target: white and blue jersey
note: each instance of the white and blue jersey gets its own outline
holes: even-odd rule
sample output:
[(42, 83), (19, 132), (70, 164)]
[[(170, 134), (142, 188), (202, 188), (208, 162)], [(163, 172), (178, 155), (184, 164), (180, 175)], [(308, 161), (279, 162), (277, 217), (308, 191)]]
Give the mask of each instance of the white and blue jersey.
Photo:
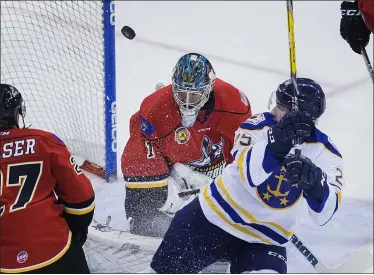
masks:
[(268, 129), (275, 123), (271, 114), (267, 112), (256, 115), (244, 122), (236, 132), (236, 142), (232, 152), (235, 159), (233, 163), (227, 166), (219, 177), (198, 196), (204, 214), (209, 221), (229, 233), (239, 238), (252, 243), (261, 243), (285, 246), (298, 225), (300, 218), (308, 212), (318, 225), (323, 225), (329, 221), (337, 210), (341, 202), (341, 194), (344, 182), (343, 177), (343, 161), (342, 156), (326, 134), (317, 129), (311, 137), (307, 138), (300, 148), (303, 156), (307, 157), (327, 175), (328, 188), (325, 188), (325, 193), (322, 200), (318, 202), (305, 197), (300, 184), (288, 184), (286, 176), (286, 168), (276, 160), (269, 148), (267, 134)]

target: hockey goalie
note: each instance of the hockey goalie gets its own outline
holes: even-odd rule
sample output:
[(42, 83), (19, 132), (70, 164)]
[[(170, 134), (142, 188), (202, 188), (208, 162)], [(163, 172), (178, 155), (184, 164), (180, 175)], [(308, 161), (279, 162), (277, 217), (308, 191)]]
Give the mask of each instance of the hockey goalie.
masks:
[(125, 209), (130, 225), (130, 233), (145, 236), (162, 237), (167, 229), (174, 214), (197, 195), (200, 189), (222, 173), (223, 168), (233, 161), (230, 152), (233, 146), (235, 131), (241, 123), (251, 116), (251, 109), (250, 104), (245, 94), (226, 82), (216, 77), (215, 71), (206, 57), (196, 53), (189, 53), (182, 56), (177, 63), (173, 71), (172, 84), (159, 89), (143, 100), (139, 111), (132, 116), (130, 123), (130, 137), (127, 143), (122, 156), (122, 170), (126, 185), (126, 192)]

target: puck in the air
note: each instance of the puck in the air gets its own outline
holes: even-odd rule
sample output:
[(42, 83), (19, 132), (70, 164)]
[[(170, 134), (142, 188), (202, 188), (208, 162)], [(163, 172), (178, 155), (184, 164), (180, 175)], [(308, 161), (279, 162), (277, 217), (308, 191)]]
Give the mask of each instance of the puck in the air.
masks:
[(128, 26), (124, 26), (121, 30), (121, 32), (124, 36), (130, 40), (132, 40), (136, 35), (135, 31), (130, 27)]

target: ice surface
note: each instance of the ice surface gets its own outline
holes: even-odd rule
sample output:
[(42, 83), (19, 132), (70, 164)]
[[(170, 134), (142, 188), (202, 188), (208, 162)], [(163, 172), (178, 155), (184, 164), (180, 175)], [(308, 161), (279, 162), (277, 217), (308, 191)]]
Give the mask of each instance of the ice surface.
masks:
[[(109, 214), (112, 218), (110, 225), (115, 228), (126, 230), (128, 226), (125, 220), (124, 200), (125, 190), (120, 167), (120, 158), (129, 135), (129, 118), (137, 111), (142, 100), (151, 93), (158, 82), (169, 83), (173, 67), (180, 56), (187, 52), (199, 52), (205, 54), (214, 66), (217, 76), (233, 84), (246, 93), (251, 102), (253, 113), (265, 111), (267, 100), (272, 91), (289, 76), (288, 35), (285, 1), (258, 1), (216, 2), (210, 1), (180, 2), (116, 1), (116, 27), (118, 150), (118, 182), (108, 183), (89, 174), (96, 190), (96, 204), (95, 219), (104, 223)], [(340, 2), (304, 2), (296, 1), (294, 5), (294, 14), (296, 38), (296, 53), (298, 76), (313, 78), (319, 82), (327, 94), (327, 111), (318, 124), (321, 130), (327, 132), (339, 148), (345, 160), (345, 185), (342, 208), (328, 225), (319, 228), (306, 219), (298, 232), (328, 265), (338, 264), (341, 258), (354, 249), (364, 245), (373, 247), (373, 88), (362, 58), (353, 52), (339, 34), (340, 12)], [(151, 256), (149, 252), (131, 253), (132, 257), (126, 257), (126, 251), (113, 247), (102, 248), (100, 244), (88, 240), (85, 247), (92, 272), (137, 272), (146, 267)], [(289, 272), (311, 273), (313, 269), (304, 261), (299, 253), (290, 244), (289, 249)], [(137, 37), (130, 41), (123, 37), (119, 30), (125, 25), (129, 25), (136, 31)], [(373, 36), (367, 48), (370, 59), (373, 59)], [(95, 252), (106, 250), (104, 254)]]

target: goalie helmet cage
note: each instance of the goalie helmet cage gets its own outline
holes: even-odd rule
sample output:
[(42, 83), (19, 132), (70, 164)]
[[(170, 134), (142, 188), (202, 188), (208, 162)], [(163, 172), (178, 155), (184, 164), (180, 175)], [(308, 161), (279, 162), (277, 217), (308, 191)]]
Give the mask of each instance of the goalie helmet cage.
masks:
[(115, 39), (114, 2), (110, 0), (94, 1), (61, 1), (1, 1), (1, 82), (13, 85), (22, 93), (27, 107), (26, 126), (52, 132), (64, 141), (74, 157), (76, 157), (82, 168), (110, 181), (116, 180), (117, 168), (116, 114)]

